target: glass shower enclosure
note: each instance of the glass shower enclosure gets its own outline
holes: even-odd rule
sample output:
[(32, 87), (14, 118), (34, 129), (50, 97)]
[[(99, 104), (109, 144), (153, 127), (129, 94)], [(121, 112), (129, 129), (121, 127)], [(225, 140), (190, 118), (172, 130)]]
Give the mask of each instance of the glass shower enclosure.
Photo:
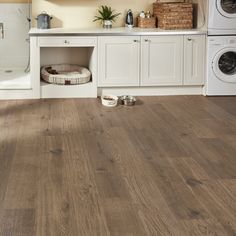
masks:
[(25, 3), (0, 3), (0, 89), (31, 89), (31, 82), (29, 70), (30, 66), (29, 64), (30, 60), (30, 51), (29, 53), (30, 43), (28, 33), (30, 28), (31, 10), (31, 5), (30, 1)]

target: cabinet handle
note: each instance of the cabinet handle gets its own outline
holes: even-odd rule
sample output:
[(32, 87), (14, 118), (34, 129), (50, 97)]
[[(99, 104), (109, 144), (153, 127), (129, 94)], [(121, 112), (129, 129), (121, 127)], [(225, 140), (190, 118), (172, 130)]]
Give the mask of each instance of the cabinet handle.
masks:
[(63, 42), (66, 44), (70, 44), (70, 41), (66, 40)]
[(0, 23), (0, 27), (1, 39), (4, 39), (4, 23)]

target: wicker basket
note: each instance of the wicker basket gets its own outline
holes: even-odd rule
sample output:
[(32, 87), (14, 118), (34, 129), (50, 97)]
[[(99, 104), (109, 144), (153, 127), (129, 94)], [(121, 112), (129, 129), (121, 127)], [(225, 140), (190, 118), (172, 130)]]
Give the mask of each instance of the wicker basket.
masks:
[(137, 18), (138, 26), (138, 27), (143, 28), (156, 28), (156, 17), (147, 18), (143, 18), (139, 17)]
[[(173, 3), (179, 2), (177, 3), (182, 2), (186, 2), (186, 0), (156, 0), (156, 2), (160, 2), (164, 3), (163, 2), (168, 3), (172, 3), (175, 2)], [(190, 0), (190, 1), (191, 1), (192, 0)]]
[(41, 71), (41, 75), (42, 79), (49, 83), (61, 85), (72, 85), (83, 84), (89, 82), (91, 78), (91, 73), (87, 68), (81, 67), (77, 65), (63, 64), (59, 64), (61, 65), (51, 65), (42, 67)]
[(154, 17), (155, 15), (158, 19), (158, 27), (164, 29), (189, 29), (193, 28), (193, 4), (189, 3), (180, 3), (182, 2), (174, 3), (162, 3), (158, 2), (153, 4), (153, 9)]

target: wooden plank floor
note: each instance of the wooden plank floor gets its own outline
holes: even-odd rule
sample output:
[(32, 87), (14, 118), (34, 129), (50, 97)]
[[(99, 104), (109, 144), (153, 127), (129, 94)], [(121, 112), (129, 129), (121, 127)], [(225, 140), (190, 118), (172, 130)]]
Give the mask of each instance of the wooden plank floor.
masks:
[(197, 96), (183, 96), (179, 97), (158, 97), (140, 98), (136, 107), (119, 107), (112, 109), (102, 107), (98, 99), (61, 99), (25, 101), (0, 101), (0, 236), (6, 236), (61, 236), (99, 236), (113, 235), (117, 236), (170, 235), (182, 236), (217, 235), (236, 235), (236, 97), (208, 98)]

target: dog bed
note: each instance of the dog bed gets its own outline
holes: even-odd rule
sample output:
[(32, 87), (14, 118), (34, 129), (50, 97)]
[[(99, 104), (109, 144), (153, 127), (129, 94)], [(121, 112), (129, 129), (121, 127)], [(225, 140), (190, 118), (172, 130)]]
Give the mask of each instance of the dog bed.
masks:
[(90, 81), (91, 77), (91, 73), (87, 68), (76, 65), (64, 64), (60, 64), (58, 65), (50, 65), (42, 67), (41, 72), (41, 76), (43, 80), (47, 82), (52, 84), (65, 85), (74, 85), (87, 83)]

